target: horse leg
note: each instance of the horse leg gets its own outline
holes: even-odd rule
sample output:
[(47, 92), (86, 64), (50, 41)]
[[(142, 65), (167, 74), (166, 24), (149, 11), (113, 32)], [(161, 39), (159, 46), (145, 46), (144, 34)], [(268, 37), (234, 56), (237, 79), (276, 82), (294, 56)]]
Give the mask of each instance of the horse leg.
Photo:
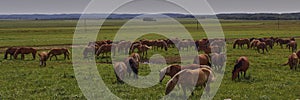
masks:
[(21, 60), (24, 60), (25, 59), (24, 54), (21, 54)]
[(244, 79), (246, 75), (246, 71), (244, 71)]
[(57, 59), (57, 55), (55, 55), (56, 61)]

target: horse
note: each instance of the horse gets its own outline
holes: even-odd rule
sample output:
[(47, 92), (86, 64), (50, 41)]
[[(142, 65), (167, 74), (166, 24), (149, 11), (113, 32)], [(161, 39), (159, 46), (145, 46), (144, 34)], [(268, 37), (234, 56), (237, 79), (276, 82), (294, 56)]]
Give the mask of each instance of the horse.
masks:
[(24, 54), (30, 54), (31, 53), (33, 57), (33, 61), (35, 59), (37, 51), (36, 49), (28, 47), (22, 47), (20, 48), (19, 48), (15, 51), (14, 56), (15, 59), (17, 59), (17, 57), (20, 53), (21, 55), (21, 59), (24, 60), (25, 58)]
[(51, 49), (48, 53), (48, 57), (50, 57), (50, 62), (52, 58), (54, 55), (57, 61), (57, 55), (61, 55), (64, 54), (64, 61), (67, 57), (69, 61), (70, 57), (69, 59), (69, 54), (70, 54), (68, 49), (64, 48), (53, 48), (55, 49)]
[(130, 51), (129, 53), (133, 53), (135, 49), (136, 49), (143, 44), (140, 43), (142, 42), (135, 42), (131, 44), (130, 48), (129, 52)]
[(140, 55), (137, 53), (133, 53), (129, 56), (132, 57), (138, 62), (142, 61), (141, 60)]
[(10, 54), (10, 59), (12, 59), (12, 55), (13, 56), (15, 52), (18, 48), (15, 47), (11, 47), (9, 48), (5, 51), (4, 58), (5, 59), (7, 59), (8, 54)]
[(217, 70), (221, 71), (223, 66), (224, 66), (224, 64), (226, 61), (226, 57), (224, 53), (218, 54), (219, 53), (215, 53), (211, 54), (211, 61), (213, 65)]
[(118, 82), (123, 83), (124, 81), (123, 80), (127, 71), (127, 67), (125, 63), (123, 62), (117, 62), (113, 64), (115, 76), (116, 76)]
[(163, 47), (165, 51), (168, 51), (168, 46), (166, 42), (164, 41), (158, 41), (153, 45), (157, 47), (156, 49), (158, 50), (158, 48), (161, 48), (162, 51)]
[(96, 52), (96, 56), (99, 56), (102, 52), (102, 56), (103, 58), (105, 53), (107, 57), (108, 55), (109, 54), (107, 53), (112, 52), (114, 57), (115, 53), (115, 49), (117, 49), (115, 47), (117, 46), (112, 46), (116, 44), (105, 44), (101, 46), (100, 46)]
[(139, 66), (139, 62), (134, 59), (133, 57), (127, 57), (124, 61), (127, 67), (128, 67), (127, 70), (129, 76), (131, 76), (131, 73), (134, 72), (134, 78), (137, 79), (138, 79), (138, 74), (139, 70), (138, 72)]
[(146, 58), (147, 56), (147, 51), (153, 47), (146, 46), (148, 45), (140, 45), (136, 48), (138, 48), (138, 53), (141, 54), (142, 54), (142, 58)]
[(125, 54), (128, 54), (130, 48), (131, 42), (129, 41), (122, 41), (120, 42), (119, 42), (117, 46), (118, 48), (118, 53), (122, 52), (123, 50)]
[(263, 54), (265, 49), (268, 53), (268, 50), (265, 42), (258, 42), (257, 45), (257, 50), (259, 54), (260, 52), (260, 48), (261, 50), (262, 48)]
[(282, 39), (280, 38), (275, 41), (277, 44), (278, 46), (278, 42), (280, 44), (281, 48), (283, 48), (283, 44), (287, 44), (292, 40), (286, 39)]
[(238, 46), (238, 47), (242, 48), (244, 44), (246, 44), (248, 49), (249, 49), (250, 44), (250, 40), (248, 39), (238, 39), (234, 41), (233, 47), (235, 50), (237, 44)]
[(172, 64), (174, 65), (170, 65), (164, 68), (159, 71), (160, 78), (159, 82), (161, 83), (166, 75), (171, 77), (171, 78), (177, 73), (182, 70), (187, 69), (193, 69), (202, 68), (206, 68), (211, 69), (209, 66), (196, 64), (192, 64), (184, 66), (181, 66), (177, 64)]
[(246, 74), (247, 69), (248, 70), (250, 63), (249, 65), (249, 61), (247, 57), (243, 56), (239, 57), (236, 61), (235, 66), (234, 64), (234, 69), (232, 71), (232, 80), (236, 79), (237, 76), (239, 80), (239, 75), (241, 72), (241, 75), (243, 71), (244, 73), (244, 78)]
[(46, 62), (48, 58), (49, 57), (47, 52), (40, 52), (41, 53), (38, 53), (39, 58), (40, 57), (39, 61), (40, 59), (40, 66), (42, 66), (46, 67)]
[(97, 46), (88, 46), (87, 48), (86, 46), (83, 52), (83, 54), (84, 58), (88, 58), (88, 54), (90, 54), (94, 56), (95, 53), (96, 55), (96, 51), (97, 51), (99, 47)]
[(218, 39), (216, 40), (215, 40), (211, 42), (211, 46), (214, 46), (222, 48), (220, 49), (223, 50), (221, 49), (225, 49), (226, 45), (226, 42), (223, 40)]
[(298, 66), (299, 62), (299, 59), (296, 53), (292, 53), (288, 58), (288, 62), (285, 64), (282, 65), (284, 66), (289, 65), (291, 70), (295, 69), (296, 70)]
[(193, 64), (206, 65), (211, 66), (211, 63), (209, 61), (210, 58), (209, 57), (207, 54), (201, 54), (197, 56), (194, 58), (194, 60)]
[(200, 86), (201, 88), (207, 86), (206, 91), (207, 92), (209, 93), (210, 89), (210, 83), (215, 81), (215, 76), (213, 74), (212, 70), (210, 70), (206, 68), (199, 68), (197, 69), (192, 70), (190, 69), (186, 69), (179, 72), (172, 78), (169, 80), (166, 86), (166, 87), (165, 95), (168, 95), (174, 88), (176, 84), (180, 85), (184, 93), (184, 97), (186, 97), (186, 90), (190, 90), (192, 93), (190, 94), (194, 95), (193, 91), (191, 90), (195, 87), (194, 86), (198, 87)]
[(288, 47), (290, 52), (290, 48), (292, 48), (292, 52), (296, 52), (297, 48), (297, 42), (295, 41), (290, 41), (286, 46), (287, 49)]
[(265, 42), (267, 46), (268, 46), (272, 49), (274, 45), (274, 41), (271, 39), (266, 39), (263, 41), (260, 42)]
[(254, 48), (254, 50), (256, 46), (257, 47), (258, 42), (261, 42), (258, 40), (252, 40), (252, 42), (250, 44), (250, 48)]
[(189, 44), (191, 42), (187, 41), (180, 41), (178, 44), (178, 49), (180, 50), (184, 50), (184, 48), (188, 48), (187, 49), (188, 52)]

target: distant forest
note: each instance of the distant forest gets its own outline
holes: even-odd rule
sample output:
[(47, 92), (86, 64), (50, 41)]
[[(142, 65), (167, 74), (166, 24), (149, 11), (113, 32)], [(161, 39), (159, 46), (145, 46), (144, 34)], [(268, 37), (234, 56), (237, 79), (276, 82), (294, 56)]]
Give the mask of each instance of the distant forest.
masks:
[[(242, 13), (234, 13), (230, 14), (217, 14), (218, 19), (231, 20), (300, 20), (300, 13), (286, 13), (282, 14), (270, 13), (258, 13), (254, 14)], [(81, 16), (81, 14), (15, 14), (11, 15), (0, 15), (0, 19), (5, 20), (62, 20), (60, 19), (70, 20), (79, 19)], [(84, 18), (89, 19), (102, 19), (107, 17), (109, 19), (131, 19), (139, 16), (143, 14), (109, 14), (111, 15), (105, 14), (86, 14), (84, 17)], [(194, 15), (196, 16), (186, 14), (166, 13), (162, 17), (161, 14), (154, 14), (146, 17), (151, 18), (162, 18), (166, 16), (174, 18), (195, 18), (195, 17), (204, 19), (205, 18), (215, 18), (215, 16), (209, 15)]]

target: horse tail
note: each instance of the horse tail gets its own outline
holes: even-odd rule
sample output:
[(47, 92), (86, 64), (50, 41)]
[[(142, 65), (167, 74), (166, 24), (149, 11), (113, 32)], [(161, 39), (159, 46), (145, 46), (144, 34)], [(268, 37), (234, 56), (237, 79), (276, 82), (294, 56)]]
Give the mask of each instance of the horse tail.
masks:
[(185, 70), (187, 69), (183, 70), (174, 75), (167, 83), (166, 88), (165, 95), (169, 94), (174, 88), (177, 83), (178, 83), (180, 74), (185, 72), (188, 70)]
[(286, 63), (281, 65), (284, 66), (285, 66), (289, 64), (289, 62)]
[(235, 50), (237, 42), (237, 41), (238, 40), (234, 41), (233, 47)]

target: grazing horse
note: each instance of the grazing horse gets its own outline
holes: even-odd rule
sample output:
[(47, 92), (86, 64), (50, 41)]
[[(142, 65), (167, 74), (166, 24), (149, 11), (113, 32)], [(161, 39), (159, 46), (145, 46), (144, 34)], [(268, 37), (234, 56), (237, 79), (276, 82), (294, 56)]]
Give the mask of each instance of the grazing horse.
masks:
[(162, 51), (163, 47), (166, 52), (168, 50), (168, 46), (166, 42), (164, 41), (158, 41), (153, 45), (158, 47), (156, 48), (158, 51), (158, 48), (161, 48)]
[(153, 47), (150, 47), (146, 45), (141, 45), (139, 46), (138, 47), (138, 53), (141, 54), (142, 52), (142, 58), (146, 58), (147, 56), (147, 51)]
[(292, 52), (296, 52), (297, 48), (297, 42), (295, 41), (291, 41), (286, 45), (286, 49), (288, 46), (290, 52), (290, 48), (292, 48)]
[(263, 41), (260, 42), (265, 42), (267, 46), (268, 46), (272, 49), (274, 45), (274, 41), (271, 39), (266, 39)]
[(142, 42), (135, 42), (131, 44), (130, 48), (129, 52), (130, 51), (129, 53), (133, 53), (135, 49), (136, 49), (143, 44), (140, 43)]
[(123, 83), (124, 81), (123, 80), (125, 76), (125, 75), (127, 72), (127, 67), (125, 63), (123, 62), (117, 62), (113, 64), (114, 68), (114, 72), (118, 82)]
[(265, 42), (258, 42), (257, 45), (257, 50), (259, 54), (260, 52), (259, 48), (260, 50), (261, 48), (264, 54), (264, 50), (266, 50), (268, 52), (267, 46)]
[(283, 48), (283, 44), (287, 44), (292, 40), (286, 39), (282, 39), (280, 38), (275, 41), (277, 44), (278, 46), (278, 42), (280, 44), (281, 48)]
[(40, 52), (42, 53), (38, 53), (39, 58), (40, 57), (39, 61), (40, 59), (40, 66), (44, 66), (45, 67), (46, 66), (46, 62), (48, 58), (49, 57), (47, 52)]
[(194, 64), (205, 65), (211, 66), (211, 63), (209, 61), (210, 58), (209, 57), (207, 54), (201, 54), (199, 55), (194, 58), (194, 63), (193, 61)]
[(141, 59), (139, 54), (137, 53), (133, 53), (129, 56), (132, 57), (138, 62), (141, 62)]
[(177, 73), (182, 70), (187, 69), (191, 69), (204, 68), (211, 69), (209, 66), (196, 64), (192, 64), (184, 66), (181, 66), (177, 64), (172, 64), (174, 65), (170, 65), (164, 68), (159, 71), (160, 73), (160, 78), (159, 82), (162, 82), (165, 76), (170, 76), (171, 78)]
[(238, 39), (234, 41), (233, 47), (235, 50), (237, 44), (238, 46), (238, 47), (242, 48), (244, 44), (245, 45), (246, 43), (248, 50), (250, 45), (250, 40), (248, 39)]
[(197, 69), (192, 70), (190, 69), (186, 69), (179, 72), (172, 78), (169, 80), (166, 86), (165, 96), (166, 95), (168, 95), (174, 88), (176, 84), (181, 86), (182, 89), (184, 93), (184, 97), (186, 97), (186, 90), (190, 90), (192, 95), (194, 94), (192, 90), (194, 86), (198, 87), (199, 85), (201, 88), (206, 86), (207, 84), (206, 92), (208, 92), (209, 94), (210, 88), (210, 83), (215, 81), (215, 78), (213, 74), (213, 71), (209, 69), (205, 68), (199, 68)]
[(191, 42), (184, 40), (186, 41), (180, 41), (178, 44), (178, 49), (180, 50), (184, 50), (184, 48), (188, 48), (187, 49), (188, 52), (189, 44)]
[(139, 62), (137, 61), (132, 57), (127, 57), (124, 62), (125, 62), (125, 63), (127, 67), (127, 71), (129, 76), (131, 76), (131, 73), (134, 72), (134, 78), (137, 79), (138, 79), (138, 74), (139, 70), (138, 72), (139, 66)]
[(257, 46), (258, 42), (261, 42), (258, 40), (252, 40), (250, 47), (250, 48), (254, 48), (254, 50)]
[[(105, 41), (96, 41), (95, 43), (99, 46), (101, 46), (105, 44), (109, 44)], [(91, 46), (90, 43), (88, 46)], [(91, 45), (94, 46), (96, 45)]]
[(196, 46), (198, 51), (203, 50), (208, 47), (209, 41), (206, 39), (200, 39), (202, 40), (195, 41)]
[(117, 46), (118, 48), (118, 53), (121, 53), (122, 51), (126, 54), (128, 54), (130, 48), (131, 42), (129, 41), (123, 41), (119, 42)]
[(239, 79), (239, 75), (241, 72), (241, 75), (243, 71), (244, 73), (244, 78), (246, 74), (247, 69), (248, 70), (250, 63), (249, 65), (249, 61), (247, 57), (243, 56), (241, 57), (239, 57), (236, 61), (235, 66), (234, 64), (234, 69), (232, 71), (232, 80), (236, 79), (237, 76)]
[(55, 49), (51, 49), (48, 54), (48, 57), (50, 57), (50, 62), (52, 58), (54, 55), (57, 61), (57, 55), (61, 55), (64, 54), (64, 59), (68, 58), (69, 61), (70, 57), (69, 59), (69, 54), (70, 54), (68, 49), (64, 48), (53, 48)]
[(224, 66), (224, 64), (226, 61), (226, 55), (224, 53), (218, 54), (219, 53), (214, 53), (212, 54), (211, 55), (211, 61), (214, 66), (216, 69), (216, 70), (221, 71), (223, 66)]
[(93, 57), (94, 55), (98, 49), (100, 47), (96, 46), (89, 46), (85, 48), (83, 52), (83, 54), (84, 58), (88, 58), (88, 54), (91, 54)]
[(25, 57), (24, 54), (30, 54), (31, 53), (33, 57), (33, 59), (35, 59), (37, 51), (36, 49), (27, 47), (22, 47), (20, 48), (19, 48), (15, 51), (14, 56), (15, 59), (17, 59), (17, 57), (20, 53), (21, 54), (21, 58), (23, 61)]
[(10, 59), (12, 59), (12, 55), (13, 56), (15, 52), (18, 48), (15, 47), (11, 47), (9, 48), (5, 51), (4, 58), (5, 59), (7, 59), (8, 54), (10, 54)]
[(288, 62), (285, 64), (282, 65), (284, 66), (289, 65), (291, 70), (295, 69), (296, 70), (298, 66), (299, 62), (299, 59), (296, 53), (292, 53), (288, 58)]
[(96, 56), (99, 56), (102, 52), (102, 56), (103, 58), (105, 53), (107, 57), (108, 55), (109, 54), (107, 53), (112, 52), (114, 57), (115, 53), (115, 47), (117, 46), (112, 46), (116, 44), (105, 44), (101, 46), (100, 46), (96, 52)]

